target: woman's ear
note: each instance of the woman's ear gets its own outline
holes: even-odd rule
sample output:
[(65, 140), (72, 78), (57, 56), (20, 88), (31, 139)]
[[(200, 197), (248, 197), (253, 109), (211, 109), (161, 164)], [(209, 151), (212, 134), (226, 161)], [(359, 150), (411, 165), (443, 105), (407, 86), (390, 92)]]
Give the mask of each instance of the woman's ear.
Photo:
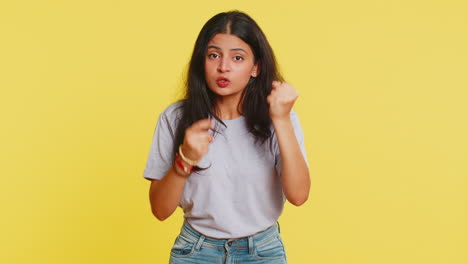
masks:
[(258, 62), (257, 65), (256, 63), (252, 69), (251, 76), (255, 78), (256, 77), (258, 76), (259, 71)]

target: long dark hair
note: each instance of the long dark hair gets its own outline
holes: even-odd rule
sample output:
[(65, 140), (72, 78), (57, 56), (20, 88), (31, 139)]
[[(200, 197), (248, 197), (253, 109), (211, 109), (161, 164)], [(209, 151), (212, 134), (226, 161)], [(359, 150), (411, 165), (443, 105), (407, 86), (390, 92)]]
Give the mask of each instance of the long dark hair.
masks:
[(196, 121), (210, 117), (215, 119), (225, 126), (218, 116), (215, 109), (216, 95), (209, 89), (205, 80), (204, 66), (208, 43), (218, 33), (232, 34), (238, 37), (251, 47), (254, 57), (254, 63), (258, 64), (257, 77), (251, 77), (246, 87), (243, 91), (238, 108), (239, 112), (245, 117), (248, 130), (255, 138), (257, 142), (263, 143), (267, 140), (272, 138), (271, 121), (269, 114), (269, 108), (266, 98), (271, 93), (273, 80), (284, 81), (279, 71), (273, 51), (269, 44), (265, 35), (255, 21), (245, 13), (238, 11), (230, 11), (217, 14), (208, 20), (201, 30), (196, 41), (190, 62), (186, 82), (186, 93), (181, 105), (182, 114), (177, 127), (174, 148), (174, 155), (178, 150), (178, 146), (183, 143), (185, 130)]

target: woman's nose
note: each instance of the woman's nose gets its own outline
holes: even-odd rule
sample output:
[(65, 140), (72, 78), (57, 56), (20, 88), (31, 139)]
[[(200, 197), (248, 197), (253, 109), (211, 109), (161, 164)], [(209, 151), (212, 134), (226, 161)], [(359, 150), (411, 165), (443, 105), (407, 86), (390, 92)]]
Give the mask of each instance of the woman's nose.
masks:
[(219, 65), (218, 66), (218, 71), (223, 72), (227, 72), (231, 70), (229, 60), (226, 58), (222, 58), (220, 61)]

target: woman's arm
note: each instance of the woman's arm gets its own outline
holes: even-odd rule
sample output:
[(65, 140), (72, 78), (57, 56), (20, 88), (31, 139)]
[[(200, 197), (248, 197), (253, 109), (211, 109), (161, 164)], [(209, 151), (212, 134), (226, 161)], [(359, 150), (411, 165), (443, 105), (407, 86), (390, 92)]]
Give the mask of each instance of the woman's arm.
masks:
[[(150, 202), (153, 215), (159, 220), (162, 221), (169, 217), (175, 210), (179, 204), (187, 178), (190, 176), (190, 172), (186, 173), (174, 163), (161, 180), (154, 180), (151, 182), (149, 194)], [(196, 122), (186, 129), (182, 146), (182, 151), (186, 157), (192, 160), (197, 161), (201, 160), (208, 151), (209, 149), (209, 144), (213, 141), (213, 137), (208, 131), (214, 128), (214, 125), (210, 119), (204, 119)], [(192, 166), (181, 159), (180, 161), (185, 167), (190, 170)]]
[(289, 202), (297, 206), (302, 205), (308, 198), (310, 187), (310, 180), (308, 168), (300, 149), (290, 117), (290, 112), (294, 103), (298, 96), (297, 92), (288, 84), (275, 81), (272, 84), (273, 90), (267, 98), (270, 108), (270, 115), (276, 132), (281, 156), (281, 179), (283, 190)]
[(150, 189), (149, 194), (150, 202), (153, 215), (159, 220), (162, 221), (169, 217), (176, 209), (179, 204), (180, 200), (187, 178), (178, 174), (173, 165), (161, 180), (155, 180), (151, 181)]
[(281, 179), (283, 190), (289, 202), (297, 206), (302, 205), (308, 198), (310, 187), (310, 180), (308, 168), (303, 156), (298, 142), (295, 135), (292, 123), (289, 117), (285, 119), (272, 119), (277, 136), (281, 158)]

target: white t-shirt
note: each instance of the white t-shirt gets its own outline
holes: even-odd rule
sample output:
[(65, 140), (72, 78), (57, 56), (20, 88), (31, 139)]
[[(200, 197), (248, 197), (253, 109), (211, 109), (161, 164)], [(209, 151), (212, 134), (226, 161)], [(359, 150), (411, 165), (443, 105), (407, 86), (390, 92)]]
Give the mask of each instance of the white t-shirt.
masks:
[[(221, 132), (215, 136), (214, 141), (210, 144), (209, 151), (200, 162), (199, 166), (208, 169), (191, 174), (187, 179), (179, 206), (184, 210), (184, 216), (193, 228), (206, 236), (220, 239), (250, 236), (275, 224), (282, 212), (286, 199), (284, 195), (280, 181), (281, 161), (277, 139), (274, 135), (271, 147), (268, 140), (262, 145), (256, 144), (254, 136), (249, 133), (246, 126), (245, 118), (241, 116), (232, 120), (223, 120), (227, 127), (219, 123), (215, 128)], [(172, 154), (177, 124), (181, 114), (180, 101), (171, 105), (161, 113), (155, 130), (151, 148), (143, 176), (148, 179), (162, 179), (174, 162)], [(307, 163), (302, 130), (296, 113), (291, 111), (290, 116), (296, 136), (304, 158)]]

